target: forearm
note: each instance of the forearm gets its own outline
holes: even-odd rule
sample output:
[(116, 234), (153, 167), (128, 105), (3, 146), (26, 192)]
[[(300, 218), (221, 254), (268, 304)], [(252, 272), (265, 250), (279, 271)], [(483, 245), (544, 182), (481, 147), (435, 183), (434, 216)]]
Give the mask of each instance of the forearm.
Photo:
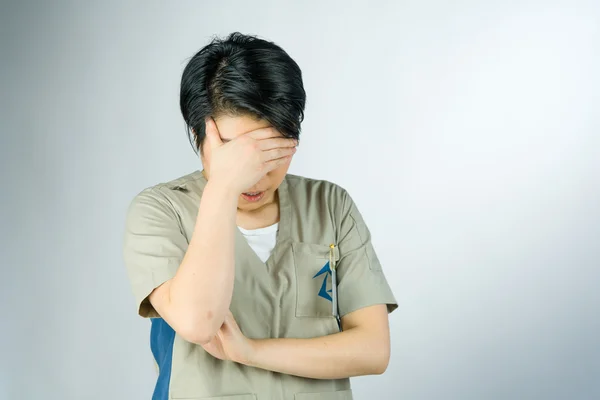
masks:
[(254, 349), (251, 359), (247, 361), (248, 365), (272, 371), (309, 378), (320, 379), (339, 379), (348, 377), (383, 373), (387, 366), (389, 358), (389, 340), (375, 340), (371, 331), (360, 328), (354, 328), (346, 331), (322, 337), (307, 339), (294, 339), (290, 338), (272, 339), (261, 339), (252, 341)]
[(208, 340), (220, 327), (231, 302), (234, 278), (235, 258), (234, 253), (237, 203), (238, 196), (223, 186), (209, 182), (204, 189), (194, 230), (184, 258), (170, 286), (170, 303), (180, 317), (194, 329), (203, 328), (199, 336)]

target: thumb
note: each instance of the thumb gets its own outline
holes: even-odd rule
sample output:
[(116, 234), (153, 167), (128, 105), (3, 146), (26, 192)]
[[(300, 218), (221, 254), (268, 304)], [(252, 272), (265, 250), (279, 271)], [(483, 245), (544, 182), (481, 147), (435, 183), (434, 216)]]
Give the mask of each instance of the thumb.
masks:
[(219, 147), (223, 144), (215, 122), (211, 117), (207, 117), (205, 121), (205, 128), (206, 136), (209, 142), (211, 149)]

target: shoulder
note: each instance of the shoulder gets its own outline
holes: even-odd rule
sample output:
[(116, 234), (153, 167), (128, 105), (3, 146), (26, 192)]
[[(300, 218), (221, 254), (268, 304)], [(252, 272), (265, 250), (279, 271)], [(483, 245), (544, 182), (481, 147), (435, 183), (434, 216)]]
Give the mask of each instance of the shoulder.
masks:
[(286, 177), (290, 194), (293, 201), (304, 202), (309, 206), (323, 205), (332, 210), (342, 210), (348, 208), (352, 200), (346, 189), (339, 185), (330, 181), (305, 177), (291, 174), (287, 174)]
[(291, 193), (295, 195), (308, 194), (320, 194), (337, 198), (343, 198), (348, 195), (347, 190), (335, 183), (328, 181), (290, 174), (289, 173), (286, 177)]
[(160, 209), (168, 213), (172, 212), (177, 214), (181, 204), (185, 202), (186, 198), (200, 196), (206, 182), (204, 177), (200, 171), (193, 172), (169, 181), (155, 184), (145, 188), (135, 195), (130, 204), (130, 211), (137, 209), (150, 207), (156, 209)]
[(141, 193), (147, 192), (162, 193), (168, 196), (168, 195), (178, 191), (194, 191), (203, 189), (205, 182), (206, 182), (204, 177), (200, 171), (196, 171), (169, 181), (156, 184), (145, 189)]

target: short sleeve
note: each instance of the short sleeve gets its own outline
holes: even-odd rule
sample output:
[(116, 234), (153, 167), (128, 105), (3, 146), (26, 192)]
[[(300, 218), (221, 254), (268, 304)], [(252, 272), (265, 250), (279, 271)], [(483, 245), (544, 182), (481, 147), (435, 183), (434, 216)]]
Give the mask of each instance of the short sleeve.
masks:
[(123, 252), (125, 264), (136, 303), (139, 315), (143, 317), (159, 317), (147, 298), (153, 290), (174, 276), (186, 252), (188, 242), (182, 232), (176, 212), (165, 196), (155, 189), (150, 188), (143, 191), (134, 198), (128, 210), (126, 221)]
[(381, 265), (371, 242), (370, 232), (354, 202), (348, 194), (344, 192), (340, 232), (338, 247), (340, 254), (340, 258), (336, 267), (338, 278), (338, 308), (341, 316), (365, 307), (378, 304), (386, 304), (390, 313), (397, 308), (397, 303), (385, 276)]

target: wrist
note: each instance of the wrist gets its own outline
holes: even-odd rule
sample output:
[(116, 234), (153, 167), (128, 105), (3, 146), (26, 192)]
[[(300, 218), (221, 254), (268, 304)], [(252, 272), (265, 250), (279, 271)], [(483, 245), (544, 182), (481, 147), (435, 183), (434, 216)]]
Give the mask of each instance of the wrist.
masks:
[(257, 358), (260, 349), (260, 345), (261, 339), (248, 339), (247, 351), (243, 360), (239, 360), (238, 362), (245, 365), (253, 367), (257, 367)]
[(237, 200), (240, 194), (233, 186), (224, 182), (218, 180), (214, 180), (210, 179), (207, 183), (204, 191), (212, 194), (219, 198), (226, 203), (229, 201), (234, 201), (237, 206)]

